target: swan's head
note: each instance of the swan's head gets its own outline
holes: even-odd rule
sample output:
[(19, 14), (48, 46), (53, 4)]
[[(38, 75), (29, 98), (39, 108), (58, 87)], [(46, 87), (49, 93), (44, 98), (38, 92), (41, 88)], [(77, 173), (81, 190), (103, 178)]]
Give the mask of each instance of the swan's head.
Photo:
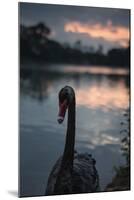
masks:
[(58, 122), (61, 123), (64, 121), (64, 116), (65, 118), (66, 111), (68, 107), (72, 102), (75, 97), (74, 91), (72, 87), (68, 86), (66, 86), (60, 90), (59, 95), (59, 111), (58, 118)]

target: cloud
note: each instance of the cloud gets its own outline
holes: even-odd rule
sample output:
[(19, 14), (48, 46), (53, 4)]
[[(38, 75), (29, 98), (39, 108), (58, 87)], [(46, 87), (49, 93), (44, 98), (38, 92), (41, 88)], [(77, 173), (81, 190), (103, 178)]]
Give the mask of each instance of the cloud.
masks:
[(117, 26), (113, 25), (111, 20), (108, 20), (106, 24), (105, 25), (100, 23), (83, 23), (76, 21), (67, 22), (64, 26), (64, 31), (67, 32), (77, 33), (84, 34), (88, 35), (91, 39), (91, 37), (97, 39), (103, 38), (102, 39), (112, 43), (117, 43), (122, 46), (125, 47), (129, 46), (128, 45), (129, 37), (129, 29), (126, 27), (119, 25)]

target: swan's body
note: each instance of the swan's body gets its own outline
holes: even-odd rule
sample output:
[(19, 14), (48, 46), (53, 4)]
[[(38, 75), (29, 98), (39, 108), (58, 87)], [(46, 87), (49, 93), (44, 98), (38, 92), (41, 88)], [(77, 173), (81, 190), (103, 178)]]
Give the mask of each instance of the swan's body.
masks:
[[(99, 183), (98, 182), (98, 175), (95, 166), (94, 159), (91, 158), (91, 155), (87, 154), (77, 154), (77, 152), (74, 156), (74, 160), (73, 169), (72, 175), (71, 175), (65, 171), (64, 175), (61, 178), (62, 185), (61, 183), (60, 186), (60, 194), (69, 194), (88, 193), (97, 191)], [(59, 158), (53, 168), (48, 180), (48, 183), (46, 191), (46, 195), (50, 195), (55, 194), (57, 193), (54, 193), (54, 189), (59, 170), (60, 170), (61, 162), (61, 158)]]
[(67, 107), (68, 109), (68, 125), (66, 139), (65, 147), (63, 155), (58, 159), (51, 172), (48, 179), (48, 182), (46, 190), (46, 195), (63, 194), (70, 194), (85, 193), (94, 192), (98, 190), (99, 186), (99, 179), (97, 171), (95, 167), (95, 161), (90, 154), (87, 153), (79, 154), (75, 151), (74, 152), (75, 130), (75, 95), (74, 91), (71, 87), (67, 86), (60, 91), (59, 96), (59, 104), (60, 108), (58, 120), (61, 124), (64, 119), (65, 114)]

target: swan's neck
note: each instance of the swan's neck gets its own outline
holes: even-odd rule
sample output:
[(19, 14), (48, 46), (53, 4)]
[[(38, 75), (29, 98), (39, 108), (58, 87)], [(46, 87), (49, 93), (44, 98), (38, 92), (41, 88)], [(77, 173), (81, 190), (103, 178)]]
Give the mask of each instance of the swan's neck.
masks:
[[(71, 177), (71, 175), (73, 167), (74, 152), (75, 136), (75, 97), (74, 99), (70, 105), (69, 104), (68, 111), (68, 117), (67, 130), (65, 146), (63, 155), (60, 168), (57, 176), (55, 185), (54, 190), (54, 194), (61, 194), (61, 192), (62, 182), (64, 178), (67, 174)], [(71, 181), (70, 184), (71, 186)]]
[(68, 169), (73, 166), (74, 152), (75, 136), (75, 97), (69, 106), (68, 109), (68, 119), (67, 128), (66, 139), (64, 151), (62, 161), (61, 168), (65, 169), (68, 168)]

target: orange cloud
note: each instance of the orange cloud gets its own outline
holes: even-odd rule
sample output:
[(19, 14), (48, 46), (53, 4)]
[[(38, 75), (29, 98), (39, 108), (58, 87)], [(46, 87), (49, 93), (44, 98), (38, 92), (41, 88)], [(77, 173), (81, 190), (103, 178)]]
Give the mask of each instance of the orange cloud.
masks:
[(69, 32), (78, 33), (86, 34), (91, 37), (96, 38), (102, 38), (110, 42), (118, 42), (121, 46), (126, 47), (128, 45), (129, 37), (129, 29), (125, 27), (121, 26), (114, 26), (111, 21), (108, 21), (106, 25), (103, 25), (99, 23), (93, 24), (86, 24), (75, 21), (73, 21), (65, 24), (64, 28), (65, 32)]

